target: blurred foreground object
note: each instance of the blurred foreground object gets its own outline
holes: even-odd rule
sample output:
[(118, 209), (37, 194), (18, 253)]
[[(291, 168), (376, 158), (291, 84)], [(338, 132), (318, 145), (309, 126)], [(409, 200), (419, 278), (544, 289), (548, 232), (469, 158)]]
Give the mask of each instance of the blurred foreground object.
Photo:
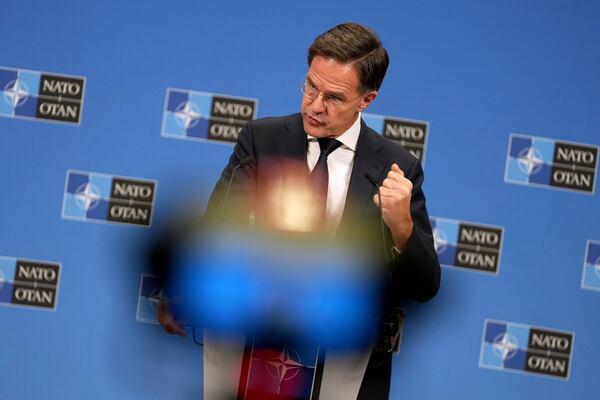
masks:
[(174, 315), (197, 328), (202, 328), (211, 333), (226, 336), (249, 335), (274, 342), (291, 341), (324, 346), (330, 349), (350, 349), (368, 345), (376, 334), (379, 325), (381, 294), (381, 273), (370, 260), (369, 256), (355, 247), (345, 246), (322, 237), (310, 237), (300, 234), (242, 232), (223, 228), (212, 228), (189, 240), (176, 254), (166, 290)]
[[(168, 299), (170, 315), (166, 314), (166, 320), (181, 321), (186, 325), (223, 338), (249, 336), (266, 343), (296, 343), (326, 347), (331, 351), (350, 350), (367, 346), (375, 340), (382, 317), (383, 289), (387, 275), (372, 248), (373, 237), (361, 239), (360, 233), (353, 235), (353, 241), (343, 240), (326, 231), (319, 197), (315, 194), (313, 182), (304, 163), (285, 160), (273, 160), (256, 172), (261, 178), (251, 203), (238, 201), (235, 193), (222, 199), (226, 212), (198, 219), (197, 214), (184, 215), (180, 222), (158, 245), (154, 262), (160, 265), (166, 284), (165, 295)], [(247, 209), (252, 209), (256, 217), (250, 225)], [(178, 333), (176, 329), (168, 328), (169, 333)]]

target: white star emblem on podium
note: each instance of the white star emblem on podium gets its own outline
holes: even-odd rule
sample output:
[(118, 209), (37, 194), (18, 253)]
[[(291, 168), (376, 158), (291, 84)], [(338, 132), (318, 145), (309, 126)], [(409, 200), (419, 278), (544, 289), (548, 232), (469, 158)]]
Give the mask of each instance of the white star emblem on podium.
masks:
[(300, 357), (295, 351), (284, 348), (280, 354), (276, 357), (265, 361), (267, 365), (267, 372), (273, 377), (279, 380), (279, 385), (281, 385), (284, 381), (292, 379), (296, 376), (304, 365), (300, 363)]

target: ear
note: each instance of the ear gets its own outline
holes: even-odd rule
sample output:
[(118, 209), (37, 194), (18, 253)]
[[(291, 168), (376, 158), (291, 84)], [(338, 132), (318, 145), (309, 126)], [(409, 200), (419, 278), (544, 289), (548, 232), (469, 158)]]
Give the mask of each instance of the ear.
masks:
[(363, 95), (361, 102), (358, 107), (358, 111), (362, 112), (363, 111), (374, 101), (378, 94), (377, 90), (372, 90)]

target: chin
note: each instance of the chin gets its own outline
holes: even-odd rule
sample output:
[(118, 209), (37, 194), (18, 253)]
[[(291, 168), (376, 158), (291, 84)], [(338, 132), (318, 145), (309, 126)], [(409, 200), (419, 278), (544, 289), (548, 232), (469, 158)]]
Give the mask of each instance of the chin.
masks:
[(303, 123), (304, 131), (308, 134), (316, 138), (326, 137), (327, 133), (325, 129), (321, 127), (316, 127), (305, 121), (303, 121)]

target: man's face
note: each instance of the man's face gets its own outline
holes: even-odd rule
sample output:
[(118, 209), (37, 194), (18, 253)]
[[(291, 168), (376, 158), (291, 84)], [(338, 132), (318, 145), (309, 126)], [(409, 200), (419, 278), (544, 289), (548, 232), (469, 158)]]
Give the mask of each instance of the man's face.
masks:
[(304, 95), (302, 102), (302, 114), (304, 129), (306, 133), (314, 137), (336, 137), (342, 134), (355, 122), (358, 112), (367, 108), (377, 95), (377, 91), (370, 91), (362, 94), (359, 89), (360, 83), (358, 74), (353, 64), (343, 64), (331, 59), (315, 56), (312, 61), (306, 78), (307, 86), (319, 94), (315, 96)]

